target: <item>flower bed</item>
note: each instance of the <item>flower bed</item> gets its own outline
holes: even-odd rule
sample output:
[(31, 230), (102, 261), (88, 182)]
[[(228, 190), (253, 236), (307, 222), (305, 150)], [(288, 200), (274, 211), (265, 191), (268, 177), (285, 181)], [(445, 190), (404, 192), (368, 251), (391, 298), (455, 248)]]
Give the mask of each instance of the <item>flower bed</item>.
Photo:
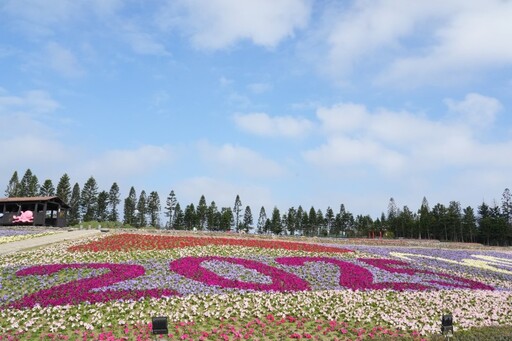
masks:
[(48, 235), (54, 234), (54, 232), (47, 231), (43, 232), (35, 230), (26, 230), (4, 229), (0, 229), (0, 244), (12, 242), (29, 239), (38, 237)]
[[(168, 316), (176, 328), (169, 330), (173, 338), (214, 340), (242, 338), (253, 329), (252, 337), (263, 338), (270, 333), (279, 333), (284, 338), (324, 337), (330, 339), (344, 339), (392, 333), (413, 336), (438, 332), (440, 316), (444, 311), (451, 311), (457, 328), (467, 329), (476, 326), (512, 324), (512, 299), (511, 254), (501, 252), (469, 251), (353, 245), (319, 245), (278, 241), (228, 238), (157, 236), (142, 234), (119, 234), (92, 238), (85, 242), (68, 242), (38, 250), (2, 257), (0, 272), (0, 340), (8, 335), (25, 339), (36, 336), (51, 338), (112, 339), (136, 339), (135, 335), (145, 335), (142, 339), (148, 338), (147, 326), (151, 316)], [(265, 321), (269, 328), (263, 328), (253, 321)], [(303, 321), (305, 327), (297, 328), (296, 321)], [(223, 323), (237, 317), (237, 323)], [(266, 316), (271, 316), (276, 320), (266, 321)], [(176, 327), (185, 322), (187, 328)]]

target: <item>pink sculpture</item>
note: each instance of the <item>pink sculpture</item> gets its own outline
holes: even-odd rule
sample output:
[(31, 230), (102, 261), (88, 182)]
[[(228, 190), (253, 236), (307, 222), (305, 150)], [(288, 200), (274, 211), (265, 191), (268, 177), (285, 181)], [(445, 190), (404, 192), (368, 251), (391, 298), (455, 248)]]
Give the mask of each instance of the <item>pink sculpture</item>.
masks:
[(21, 214), (18, 216), (13, 216), (13, 218), (12, 222), (15, 223), (29, 223), (33, 222), (33, 212), (29, 210), (25, 211), (21, 211)]

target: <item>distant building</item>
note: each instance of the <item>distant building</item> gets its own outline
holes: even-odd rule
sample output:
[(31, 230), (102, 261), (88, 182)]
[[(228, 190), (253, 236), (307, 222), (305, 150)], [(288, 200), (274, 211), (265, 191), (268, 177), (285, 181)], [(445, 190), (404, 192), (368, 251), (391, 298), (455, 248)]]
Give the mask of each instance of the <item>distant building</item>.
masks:
[(35, 226), (44, 226), (63, 227), (67, 226), (67, 216), (70, 206), (65, 203), (57, 196), (50, 196), (48, 197), (18, 197), (0, 198), (0, 226), (30, 225)]

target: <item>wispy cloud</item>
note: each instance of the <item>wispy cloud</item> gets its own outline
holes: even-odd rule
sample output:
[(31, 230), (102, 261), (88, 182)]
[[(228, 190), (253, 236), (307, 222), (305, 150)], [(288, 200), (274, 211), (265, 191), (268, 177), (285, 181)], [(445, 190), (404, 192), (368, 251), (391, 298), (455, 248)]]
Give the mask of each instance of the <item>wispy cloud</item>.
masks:
[(198, 145), (198, 147), (201, 157), (207, 164), (216, 168), (224, 174), (236, 174), (241, 173), (245, 176), (261, 178), (262, 177), (274, 177), (284, 175), (286, 172), (285, 168), (274, 161), (266, 158), (258, 153), (248, 148), (243, 147), (230, 144), (225, 144), (220, 146), (216, 146), (202, 140)]
[(234, 115), (235, 124), (241, 129), (250, 133), (263, 136), (295, 138), (303, 137), (309, 133), (312, 130), (313, 126), (312, 122), (304, 118), (289, 116), (276, 116), (272, 117), (265, 113), (253, 113), (249, 114), (238, 114)]
[(512, 3), (498, 0), (482, 1), (431, 1), (419, 3), (402, 0), (393, 1), (377, 0), (370, 2), (353, 2), (347, 6), (340, 7), (338, 2), (325, 7), (325, 14), (312, 39), (314, 44), (324, 47), (320, 49), (313, 49), (319, 54), (317, 60), (321, 69), (339, 82), (349, 81), (356, 70), (363, 75), (370, 69), (369, 79), (379, 85), (413, 86), (427, 84), (443, 84), (464, 81), (476, 76), (483, 70), (509, 66), (512, 62), (512, 48), (507, 42), (511, 39), (512, 23), (508, 19), (512, 14)]
[(80, 63), (78, 59), (72, 51), (55, 42), (51, 42), (46, 45), (45, 52), (44, 60), (41, 62), (48, 66), (62, 76), (72, 78), (80, 77), (85, 75), (85, 70)]
[(282, 40), (293, 35), (295, 30), (303, 28), (307, 25), (311, 11), (312, 1), (308, 0), (248, 0), (241, 2), (236, 0), (184, 1), (180, 0), (172, 3), (160, 13), (159, 18), (160, 26), (165, 29), (178, 26), (188, 35), (196, 47), (208, 49), (218, 49), (228, 47), (241, 40), (248, 40), (257, 45), (268, 47), (275, 47)]

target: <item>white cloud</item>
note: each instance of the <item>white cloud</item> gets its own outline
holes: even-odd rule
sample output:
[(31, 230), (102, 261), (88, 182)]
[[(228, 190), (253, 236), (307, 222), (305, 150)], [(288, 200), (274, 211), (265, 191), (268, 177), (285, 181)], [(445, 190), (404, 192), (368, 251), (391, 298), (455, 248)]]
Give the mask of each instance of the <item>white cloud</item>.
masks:
[[(381, 85), (394, 84), (402, 86), (420, 85), (426, 83), (446, 84), (446, 82), (458, 82), (477, 76), (481, 70), (511, 65), (512, 61), (512, 48), (508, 42), (512, 37), (512, 23), (509, 19), (512, 14), (512, 2), (499, 0), (451, 1), (436, 0), (425, 2), (413, 2), (405, 0), (377, 0), (373, 1), (354, 1), (348, 6), (341, 8), (338, 3), (326, 7), (323, 21), (314, 36), (314, 45), (323, 44), (324, 49), (318, 50), (320, 68), (343, 83), (356, 71), (360, 70), (363, 77), (366, 70), (370, 70), (372, 79)], [(364, 64), (365, 70), (361, 69)]]
[(260, 94), (268, 91), (272, 89), (272, 85), (268, 83), (252, 83), (248, 85), (248, 89), (253, 93), (256, 94)]
[[(33, 124), (29, 122), (22, 123), (21, 120), (25, 117), (33, 119), (40, 119), (52, 114), (55, 111), (60, 108), (61, 105), (46, 92), (41, 90), (30, 90), (21, 95), (12, 95), (5, 91), (0, 91), (0, 118), (2, 117), (7, 122), (11, 121), (23, 125), (29, 126)], [(8, 131), (5, 132), (7, 135)]]
[[(466, 77), (466, 73), (474, 73), (475, 71), (512, 65), (512, 47), (508, 43), (512, 38), (512, 23), (509, 19), (512, 15), (512, 2), (495, 0), (493, 1), (481, 1), (461, 3), (459, 11), (453, 12), (444, 25), (437, 28), (434, 33), (435, 43), (425, 49), (420, 55), (397, 58), (390, 67), (381, 77), (381, 81), (397, 81), (409, 84), (423, 81), (432, 82), (439, 78), (452, 81), (460, 77)], [(411, 79), (410, 74), (416, 75)]]
[(497, 99), (480, 95), (476, 93), (470, 93), (465, 96), (464, 100), (460, 101), (456, 101), (451, 99), (446, 99), (445, 102), (450, 110), (460, 115), (460, 119), (478, 127), (487, 127), (493, 124), (495, 121), (497, 113), (502, 109), (502, 105)]
[(265, 113), (253, 113), (249, 114), (235, 114), (234, 119), (235, 123), (240, 129), (257, 135), (266, 136), (298, 137), (302, 137), (307, 134), (312, 130), (313, 126), (312, 122), (304, 118), (289, 116), (277, 116), (271, 117)]
[(198, 146), (202, 159), (208, 163), (215, 166), (224, 173), (230, 173), (235, 174), (240, 172), (244, 175), (252, 177), (273, 177), (282, 175), (286, 172), (284, 168), (274, 161), (266, 158), (252, 150), (244, 147), (236, 146), (229, 144), (225, 144), (219, 147), (210, 144), (206, 142), (200, 142)]
[(159, 21), (162, 28), (166, 29), (177, 25), (187, 33), (194, 44), (199, 48), (214, 49), (225, 48), (241, 40), (251, 40), (254, 44), (268, 47), (274, 47), (282, 40), (293, 35), (295, 30), (303, 28), (307, 25), (311, 9), (311, 0), (305, 0), (211, 0), (207, 1), (197, 0), (183, 0), (171, 4), (167, 9), (161, 11)]
[(85, 73), (85, 71), (76, 57), (71, 50), (68, 49), (55, 42), (51, 42), (46, 45), (46, 54), (44, 62), (43, 60), (44, 65), (48, 65), (52, 69), (57, 72), (61, 75), (65, 77), (74, 78), (83, 76)]
[(153, 36), (143, 31), (134, 24), (127, 22), (119, 24), (122, 28), (122, 34), (124, 38), (130, 45), (134, 52), (144, 55), (169, 56), (171, 55), (167, 50), (165, 46), (157, 41)]
[(340, 103), (329, 108), (321, 107), (317, 110), (317, 116), (322, 123), (323, 130), (334, 132), (349, 132), (360, 128), (365, 125), (366, 122), (369, 118), (369, 113), (364, 105), (349, 103)]
[(366, 166), (384, 174), (395, 174), (400, 177), (405, 174), (416, 175), (435, 170), (457, 167), (474, 167), (507, 169), (512, 170), (512, 140), (499, 142), (489, 142), (481, 139), (479, 132), (484, 124), (488, 126), (493, 123), (497, 111), (501, 109), (500, 101), (492, 98), (473, 93), (467, 95), (463, 101), (457, 102), (452, 100), (446, 101), (449, 108), (462, 116), (455, 120), (450, 114), (436, 120), (422, 115), (405, 112), (397, 112), (381, 109), (370, 111), (364, 106), (355, 104), (338, 104), (330, 108), (318, 108), (317, 115), (324, 130), (327, 134), (327, 142), (303, 153), (305, 160), (319, 167), (325, 168), (362, 167)]

